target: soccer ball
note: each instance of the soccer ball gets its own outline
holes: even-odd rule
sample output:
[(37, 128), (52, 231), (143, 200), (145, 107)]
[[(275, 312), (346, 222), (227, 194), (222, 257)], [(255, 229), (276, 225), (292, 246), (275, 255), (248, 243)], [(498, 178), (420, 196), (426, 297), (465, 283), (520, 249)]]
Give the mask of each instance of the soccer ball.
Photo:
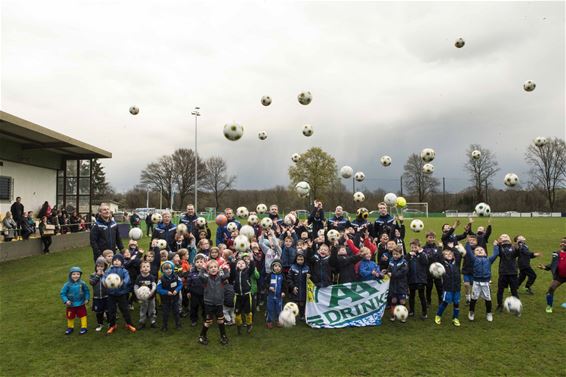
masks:
[(460, 48), (462, 48), (465, 44), (465, 40), (464, 42), (463, 38), (460, 38), (456, 39), (455, 43), (455, 47)]
[(360, 182), (364, 181), (365, 177), (365, 174), (362, 172), (360, 171), (355, 173), (355, 180), (359, 182)]
[(112, 273), (107, 276), (105, 280), (105, 284), (107, 288), (114, 289), (119, 288), (122, 284), (122, 280), (119, 275), (115, 273)]
[(245, 207), (238, 207), (236, 211), (237, 216), (241, 218), (246, 218), (249, 216), (249, 212), (247, 208)]
[(298, 99), (299, 103), (303, 105), (307, 105), (311, 103), (312, 99), (312, 94), (308, 91), (303, 91), (298, 95)]
[(233, 141), (239, 140), (243, 135), (244, 130), (243, 126), (235, 122), (231, 123), (229, 123), (224, 126), (224, 130), (223, 131), (224, 135), (228, 140)]
[(143, 237), (143, 233), (141, 229), (137, 227), (133, 227), (135, 228), (130, 229), (129, 234), (129, 238), (136, 241), (142, 238)]
[(304, 136), (309, 137), (313, 135), (314, 131), (312, 126), (308, 124), (305, 124), (303, 127), (303, 128), (302, 132)]
[(301, 181), (302, 182), (298, 182), (295, 187), (295, 191), (300, 195), (307, 195), (310, 191), (310, 186), (307, 182)]
[(357, 192), (353, 194), (353, 198), (354, 202), (362, 203), (365, 199), (365, 195), (361, 192)]
[(327, 232), (327, 239), (332, 242), (336, 241), (340, 238), (340, 234), (337, 230), (333, 229), (332, 229)]
[(296, 221), (296, 217), (292, 214), (287, 214), (284, 218), (284, 223), (289, 226), (294, 225)]
[(162, 221), (162, 217), (161, 214), (157, 213), (154, 213), (151, 217), (152, 223), (156, 224), (161, 222)]
[(250, 242), (247, 236), (242, 235), (238, 235), (235, 239), (234, 242), (234, 246), (237, 251), (242, 253), (247, 251), (248, 250), (250, 246)]
[(430, 164), (431, 163), (427, 163), (423, 165), (422, 169), (423, 173), (428, 174), (432, 174), (434, 171), (434, 165)]
[(402, 208), (406, 207), (407, 203), (406, 199), (403, 197), (397, 197), (395, 204), (397, 207)]
[[(253, 225), (257, 225), (259, 223), (259, 219), (258, 216), (254, 215), (250, 215), (248, 218), (248, 224)], [(242, 230), (239, 232), (242, 233)], [(242, 228), (243, 230), (243, 227)]]
[(475, 211), (478, 216), (489, 216), (491, 212), (490, 206), (488, 204), (481, 202), (475, 206)]
[(300, 160), (301, 156), (300, 154), (296, 153), (295, 153), (291, 156), (291, 160), (296, 163)]
[(362, 207), (358, 209), (356, 213), (357, 213), (357, 216), (363, 218), (363, 219), (367, 219), (369, 215), (369, 211), (366, 208)]
[(340, 169), (340, 173), (341, 177), (347, 179), (347, 178), (351, 178), (353, 174), (353, 169), (349, 166), (344, 166)]
[(547, 138), (540, 136), (539, 136), (535, 138), (534, 141), (535, 146), (540, 147), (538, 148), (542, 147), (547, 144), (548, 141)]
[(176, 232), (182, 234), (187, 233), (188, 229), (186, 225), (181, 223), (181, 224), (178, 225), (176, 229)]
[(474, 150), (473, 152), (472, 150), (471, 157), (476, 160), (477, 160), (481, 158), (481, 152), (478, 150)]
[(261, 140), (266, 140), (268, 135), (266, 131), (262, 131), (258, 133), (258, 138)]
[(514, 173), (509, 173), (505, 175), (504, 179), (504, 183), (506, 186), (513, 187), (517, 185), (519, 180), (518, 176)]
[(243, 225), (240, 230), (239, 234), (246, 237), (251, 241), (255, 236), (255, 231), (253, 227), (249, 225)]
[(139, 112), (139, 108), (137, 106), (133, 106), (129, 108), (129, 112), (133, 115), (137, 115)]
[(520, 315), (522, 311), (522, 302), (517, 297), (511, 296), (507, 297), (504, 301), (504, 305), (503, 305), (506, 311), (511, 314), (516, 314), (514, 315), (520, 316)]
[(222, 226), (226, 225), (227, 221), (227, 217), (223, 214), (220, 214), (216, 217), (215, 221), (218, 226)]
[(396, 319), (401, 321), (405, 321), (408, 317), (408, 309), (403, 305), (396, 305), (394, 311), (395, 320)]
[(396, 204), (397, 198), (396, 194), (392, 193), (389, 193), (384, 196), (384, 201), (387, 205), (392, 206), (393, 206)]
[(418, 219), (415, 219), (411, 221), (410, 226), (411, 230), (412, 230), (415, 232), (419, 232), (423, 230), (424, 228), (424, 224), (422, 220)]
[(168, 245), (166, 240), (164, 239), (160, 239), (157, 241), (157, 245), (161, 251), (162, 250), (167, 249)]
[(271, 104), (272, 100), (270, 96), (263, 96), (261, 99), (261, 104), (265, 106), (269, 106)]
[(296, 303), (292, 302), (289, 302), (284, 306), (284, 310), (288, 310), (292, 312), (295, 316), (299, 315), (299, 309)]
[(227, 231), (231, 233), (238, 230), (237, 224), (234, 222), (229, 222), (226, 227)]
[(203, 217), (199, 217), (196, 219), (196, 223), (199, 228), (204, 228), (206, 226), (207, 222), (205, 218)]
[(426, 148), (421, 151), (421, 159), (426, 162), (430, 162), (434, 160), (435, 156), (435, 152), (433, 149), (429, 148)]
[(523, 89), (528, 92), (529, 92), (533, 91), (536, 87), (536, 83), (535, 82), (531, 80), (527, 80), (523, 85)]
[(435, 262), (430, 265), (429, 270), (430, 274), (435, 278), (441, 278), (446, 272), (444, 267), (441, 263), (437, 262)]
[(263, 204), (258, 204), (256, 208), (257, 213), (261, 214), (265, 214), (263, 213), (267, 212), (267, 207), (266, 205), (262, 203)]
[(296, 308), (297, 314), (295, 314), (295, 308), (292, 306), (288, 306), (291, 304), (296, 306), (296, 304), (291, 302), (287, 304), (286, 304), (282, 311), (280, 313), (278, 319), (279, 324), (285, 328), (289, 328), (295, 326), (296, 322), (296, 316), (298, 313), (298, 307)]
[(260, 224), (263, 229), (270, 229), (273, 225), (273, 221), (268, 217), (266, 217), (262, 219)]
[(151, 294), (151, 291), (149, 287), (145, 286), (140, 286), (142, 287), (139, 287), (136, 293), (137, 298), (142, 301), (147, 301), (149, 298)]
[(380, 158), (381, 165), (386, 167), (390, 166), (392, 162), (392, 160), (390, 156), (385, 155)]

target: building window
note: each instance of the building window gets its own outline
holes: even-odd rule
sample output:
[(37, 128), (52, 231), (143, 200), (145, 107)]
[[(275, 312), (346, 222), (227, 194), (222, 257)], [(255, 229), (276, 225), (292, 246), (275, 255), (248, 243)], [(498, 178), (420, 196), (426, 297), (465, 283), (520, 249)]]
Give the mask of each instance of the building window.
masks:
[(0, 200), (9, 201), (13, 200), (12, 199), (13, 185), (13, 181), (12, 177), (2, 176), (0, 176)]

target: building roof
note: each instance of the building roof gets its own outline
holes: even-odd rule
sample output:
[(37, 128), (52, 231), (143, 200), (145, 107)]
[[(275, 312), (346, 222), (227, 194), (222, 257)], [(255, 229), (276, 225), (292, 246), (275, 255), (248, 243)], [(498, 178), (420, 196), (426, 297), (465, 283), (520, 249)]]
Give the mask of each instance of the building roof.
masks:
[(80, 141), (23, 119), (17, 117), (4, 111), (0, 111), (0, 134), (7, 139), (15, 141), (22, 145), (22, 149), (35, 150), (47, 150), (57, 154), (63, 155), (69, 159), (79, 159), (112, 158), (112, 153)]

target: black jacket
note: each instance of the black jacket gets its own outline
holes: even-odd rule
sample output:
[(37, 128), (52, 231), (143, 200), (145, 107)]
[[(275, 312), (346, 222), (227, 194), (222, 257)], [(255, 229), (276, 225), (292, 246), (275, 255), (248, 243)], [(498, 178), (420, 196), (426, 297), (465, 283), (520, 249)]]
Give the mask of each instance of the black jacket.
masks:
[(443, 245), (444, 249), (448, 247), (448, 243), (451, 242), (455, 245), (461, 240), (465, 239), (467, 236), (469, 231), (469, 227), (467, 224), (466, 228), (462, 234), (458, 235), (454, 235), (455, 228), (451, 227), (446, 233), (443, 233), (441, 238)]
[(494, 247), (494, 256), (499, 258), (499, 276), (506, 275), (517, 275), (517, 259), (519, 256), (519, 250), (515, 248), (510, 244), (502, 244)]
[(199, 277), (199, 271), (195, 268), (197, 267), (193, 267), (189, 273), (187, 279), (187, 289), (190, 294), (195, 295), (203, 296), (204, 292), (204, 284), (200, 278)]
[[(306, 302), (307, 276), (310, 271), (309, 266), (305, 264), (299, 266), (296, 262), (290, 266), (287, 276), (287, 287), (289, 291), (289, 296), (291, 300), (301, 302)], [(294, 289), (296, 287), (298, 288), (298, 292), (295, 296)]]
[(355, 255), (351, 255), (339, 256), (337, 247), (333, 247), (331, 251), (330, 262), (331, 266), (335, 268), (338, 272), (339, 276), (338, 282), (339, 284), (352, 282), (356, 280), (355, 264), (363, 258), (359, 254)]
[(398, 260), (391, 258), (389, 263), (387, 269), (391, 274), (389, 290), (390, 295), (402, 295), (408, 293), (408, 281), (407, 277), (408, 271), (408, 265), (406, 260), (402, 258)]
[(251, 286), (250, 277), (254, 274), (255, 270), (255, 266), (252, 260), (249, 266), (242, 270), (238, 270), (237, 268), (233, 268), (233, 273), (231, 279), (233, 282), (234, 290), (235, 294), (240, 295), (245, 295), (251, 292)]
[(332, 269), (330, 263), (330, 256), (326, 257), (322, 257), (311, 248), (308, 250), (307, 259), (310, 263), (311, 275), (311, 279), (316, 286), (320, 288), (330, 286), (332, 283)]
[(93, 226), (92, 225), (90, 236), (90, 243), (96, 260), (102, 253), (103, 251), (107, 249), (115, 251), (124, 249), (118, 230), (118, 224), (113, 220), (106, 222), (102, 218), (98, 218)]
[(535, 257), (534, 253), (529, 250), (527, 245), (525, 244), (519, 244), (517, 248), (519, 252), (518, 261), (518, 266), (520, 270), (530, 268), (530, 260)]
[(428, 259), (426, 253), (422, 251), (411, 257), (411, 254), (407, 254), (406, 258), (408, 262), (408, 284), (427, 284)]
[(458, 257), (459, 252), (457, 256), (455, 253), (453, 261), (448, 262), (446, 260), (442, 263), (446, 271), (442, 278), (443, 287), (443, 291), (450, 292), (460, 292), (461, 288), (460, 265)]

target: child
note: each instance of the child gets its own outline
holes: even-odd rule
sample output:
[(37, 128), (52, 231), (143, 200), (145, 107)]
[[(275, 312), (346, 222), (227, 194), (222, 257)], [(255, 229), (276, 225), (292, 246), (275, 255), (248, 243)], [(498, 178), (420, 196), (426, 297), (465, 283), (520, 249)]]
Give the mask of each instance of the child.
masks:
[[(356, 280), (356, 276), (355, 267), (358, 262), (363, 258), (359, 253), (355, 253), (352, 255), (348, 255), (345, 245), (340, 245), (336, 246), (333, 246), (331, 252), (330, 263), (338, 272), (338, 284), (348, 283), (352, 282)], [(369, 257), (371, 260), (371, 251)]]
[[(224, 297), (223, 310), (225, 321), (224, 321), (226, 326), (232, 326), (235, 322), (235, 317), (234, 313), (235, 307), (235, 291), (234, 286), (228, 279), (224, 285)], [(224, 265), (220, 266), (221, 268), (225, 265), (224, 270), (229, 277), (229, 271), (227, 262)]]
[(275, 322), (276, 326), (279, 326), (278, 320), (280, 312), (282, 311), (283, 299), (285, 297), (286, 283), (282, 271), (282, 265), (279, 259), (275, 259), (272, 263), (270, 267), (271, 272), (268, 279), (269, 284), (267, 301), (266, 322), (266, 326), (269, 330), (273, 328), (273, 322)]
[(107, 310), (108, 306), (108, 293), (106, 287), (102, 283), (102, 278), (107, 267), (104, 257), (99, 257), (96, 262), (95, 267), (95, 272), (90, 276), (89, 281), (93, 288), (93, 302), (92, 309), (96, 314), (97, 324), (96, 331), (99, 332), (103, 329), (104, 314)]
[(366, 247), (362, 247), (358, 255), (359, 255), (362, 259), (359, 265), (359, 275), (361, 281), (374, 280), (380, 279), (382, 277), (381, 272), (379, 265), (374, 262), (371, 258), (371, 253), (370, 249)]
[(252, 330), (253, 326), (252, 322), (253, 318), (252, 313), (253, 302), (252, 298), (250, 277), (254, 274), (255, 270), (254, 264), (250, 261), (249, 265), (242, 259), (238, 259), (236, 265), (234, 283), (235, 296), (234, 301), (235, 322), (237, 326), (238, 335), (241, 335), (241, 327), (244, 323), (247, 327), (247, 333), (250, 334)]
[(519, 251), (512, 246), (510, 237), (506, 234), (502, 234), (498, 240), (494, 241), (494, 251), (493, 256), (500, 258), (499, 267), (499, 272), (497, 298), (497, 310), (501, 313), (503, 310), (503, 293), (506, 287), (510, 287), (512, 295), (519, 298), (518, 292), (517, 259), (519, 255)]
[(418, 239), (413, 239), (410, 244), (410, 251), (407, 256), (408, 264), (409, 301), (409, 316), (414, 316), (415, 310), (415, 296), (418, 291), (419, 298), (421, 305), (421, 319), (423, 320), (428, 318), (427, 311), (427, 304), (425, 296), (425, 290), (427, 281), (428, 261), (426, 254), (420, 246), (420, 243)]
[(112, 264), (112, 260), (114, 256), (114, 251), (110, 250), (111, 249), (107, 249), (103, 251), (102, 256), (103, 257), (105, 261), (107, 266), (111, 266)]
[(445, 248), (443, 251), (443, 256), (444, 258), (443, 265), (446, 271), (442, 278), (443, 284), (443, 300), (439, 306), (435, 318), (435, 323), (440, 326), (441, 322), (441, 318), (443, 313), (447, 306), (451, 303), (453, 304), (453, 317), (452, 322), (456, 327), (460, 327), (459, 314), (459, 308), (461, 284), (460, 269), (460, 264), (458, 258), (460, 258), (460, 254), (455, 252), (451, 249)]
[(426, 234), (426, 243), (423, 248), (423, 251), (426, 253), (429, 265), (427, 269), (427, 282), (426, 293), (427, 305), (430, 306), (432, 299), (432, 291), (434, 287), (436, 290), (439, 306), (442, 301), (442, 278), (436, 278), (430, 273), (429, 269), (431, 264), (437, 262), (441, 263), (443, 259), (442, 252), (439, 246), (436, 242), (436, 234), (431, 231)]
[[(376, 262), (379, 266), (381, 270), (387, 269), (393, 250), (395, 250), (397, 246), (396, 242), (392, 240), (388, 240), (386, 243), (386, 249), (384, 250), (378, 246), (378, 252), (376, 256)], [(384, 238), (383, 236), (382, 239)], [(401, 251), (402, 253), (402, 248)]]
[(150, 274), (156, 279), (157, 279), (159, 266), (155, 261), (155, 252), (152, 250), (148, 250), (144, 255), (144, 256), (143, 260), (148, 262), (150, 265)]
[[(126, 323), (126, 327), (130, 332), (135, 333), (136, 329), (133, 325), (128, 308), (128, 294), (131, 283), (129, 275), (127, 271), (123, 266), (124, 262), (124, 257), (120, 254), (116, 254), (112, 259), (112, 266), (107, 269), (103, 277), (103, 283), (108, 289), (108, 318), (110, 326), (106, 334), (113, 334), (117, 329), (116, 320), (117, 306), (118, 306)], [(106, 282), (106, 279), (112, 272), (120, 276), (122, 284), (117, 288), (110, 288)]]
[(181, 307), (181, 317), (185, 317), (189, 315), (189, 304), (187, 286), (187, 279), (189, 272), (190, 274), (191, 267), (189, 263), (189, 249), (180, 249), (177, 253), (180, 258), (181, 270), (179, 276), (183, 282), (183, 286), (180, 297)]
[(168, 330), (168, 324), (169, 312), (173, 313), (177, 330), (181, 328), (179, 307), (178, 302), (178, 295), (182, 288), (182, 281), (174, 271), (174, 264), (170, 261), (165, 261), (160, 268), (162, 274), (157, 285), (157, 292), (161, 298), (163, 317), (163, 321), (161, 330), (165, 332)]
[(265, 269), (266, 275), (271, 273), (271, 265), (274, 260), (280, 258), (282, 251), (278, 241), (273, 230), (269, 230), (261, 234), (258, 240), (258, 243), (264, 255)]
[(138, 330), (144, 329), (146, 321), (149, 317), (151, 328), (157, 328), (156, 321), (155, 298), (154, 296), (156, 291), (156, 278), (150, 273), (151, 269), (151, 264), (147, 261), (142, 261), (140, 267), (140, 274), (137, 276), (134, 287), (134, 292), (138, 297), (138, 291), (140, 287), (144, 286), (149, 288), (151, 293), (148, 300), (141, 301), (140, 310), (140, 314)]
[(59, 295), (66, 306), (67, 328), (65, 332), (66, 335), (70, 335), (74, 329), (74, 321), (75, 317), (79, 317), (81, 325), (79, 334), (82, 335), (87, 332), (87, 316), (86, 305), (90, 299), (90, 292), (87, 285), (81, 280), (82, 270), (78, 267), (72, 267), (69, 272), (68, 276), (68, 280), (63, 286)]
[(492, 256), (488, 258), (485, 249), (480, 246), (476, 246), (473, 252), (468, 243), (466, 250), (466, 259), (470, 260), (473, 266), (473, 281), (470, 308), (468, 315), (469, 321), (474, 321), (475, 317), (475, 308), (477, 301), (480, 297), (484, 299), (486, 303), (486, 318), (488, 322), (492, 322), (493, 320), (491, 294), (490, 288), (491, 272), (491, 265), (494, 261), (496, 257)]
[[(473, 280), (474, 266), (472, 258), (466, 257), (465, 256), (461, 272), (463, 276), (464, 284), (464, 289), (466, 297), (466, 305), (470, 305), (471, 296), (471, 292)], [(465, 249), (473, 251), (478, 245), (477, 236), (471, 234), (467, 236), (467, 241), (465, 245)]]
[(305, 313), (307, 285), (307, 280), (310, 273), (310, 269), (305, 263), (305, 258), (303, 254), (296, 254), (295, 261), (290, 268), (287, 277), (287, 284), (289, 291), (290, 300), (298, 305), (299, 309), (299, 318), (304, 321)]
[(528, 277), (527, 282), (525, 287), (527, 292), (531, 295), (533, 294), (531, 288), (537, 278), (536, 274), (530, 265), (530, 261), (532, 258), (539, 257), (540, 253), (536, 253), (531, 252), (526, 244), (526, 237), (519, 235), (514, 238), (517, 248), (519, 252), (518, 263), (519, 270), (518, 287), (520, 287), (525, 279)]
[(280, 238), (283, 241), (283, 245), (281, 255), (281, 262), (283, 267), (283, 271), (286, 276), (295, 258), (297, 251), (296, 246), (298, 239), (296, 234), (294, 230), (288, 230), (282, 234)]
[(547, 265), (539, 265), (539, 268), (544, 270), (551, 271), (553, 275), (553, 279), (548, 289), (546, 297), (547, 302), (546, 313), (552, 313), (553, 298), (555, 290), (561, 285), (566, 282), (566, 237), (561, 239), (560, 250), (553, 252), (552, 256), (551, 263)]
[(312, 272), (312, 281), (317, 287), (322, 288), (332, 285), (332, 271), (330, 263), (329, 252), (329, 248), (327, 244), (323, 244), (319, 247), (318, 252), (314, 252), (314, 247), (308, 250), (307, 258), (310, 263), (310, 269)]
[(201, 345), (208, 345), (208, 340), (207, 335), (208, 329), (212, 324), (213, 320), (215, 316), (221, 336), (220, 341), (222, 345), (228, 345), (228, 339), (225, 330), (223, 309), (224, 293), (224, 281), (226, 276), (224, 271), (219, 268), (218, 263), (214, 260), (210, 260), (207, 265), (207, 271), (205, 274), (204, 270), (199, 273), (199, 277), (204, 286), (204, 298), (206, 318), (204, 323), (198, 340)]
[[(401, 248), (396, 246), (392, 254), (392, 259), (390, 259), (386, 272), (390, 277), (389, 298), (391, 313), (390, 321), (395, 321), (394, 311), (397, 304), (405, 305), (408, 291), (408, 284), (407, 279), (408, 269), (408, 265), (406, 261), (402, 256), (402, 252)], [(406, 319), (401, 321), (402, 323), (406, 323)]]
[(202, 311), (203, 320), (205, 316), (204, 311), (204, 301), (203, 297), (204, 291), (204, 286), (199, 277), (200, 272), (204, 270), (206, 258), (205, 254), (197, 254), (194, 260), (194, 265), (187, 277), (187, 293), (186, 297), (189, 299), (190, 311), (191, 326), (194, 327), (197, 325), (199, 308)]
[(448, 247), (448, 243), (451, 242), (455, 244), (459, 241), (465, 239), (467, 235), (470, 230), (471, 224), (467, 224), (463, 234), (458, 235), (454, 235), (455, 229), (459, 226), (460, 222), (459, 220), (456, 220), (454, 224), (451, 226), (448, 224), (443, 224), (442, 229), (442, 234), (441, 238), (443, 245), (444, 250)]

